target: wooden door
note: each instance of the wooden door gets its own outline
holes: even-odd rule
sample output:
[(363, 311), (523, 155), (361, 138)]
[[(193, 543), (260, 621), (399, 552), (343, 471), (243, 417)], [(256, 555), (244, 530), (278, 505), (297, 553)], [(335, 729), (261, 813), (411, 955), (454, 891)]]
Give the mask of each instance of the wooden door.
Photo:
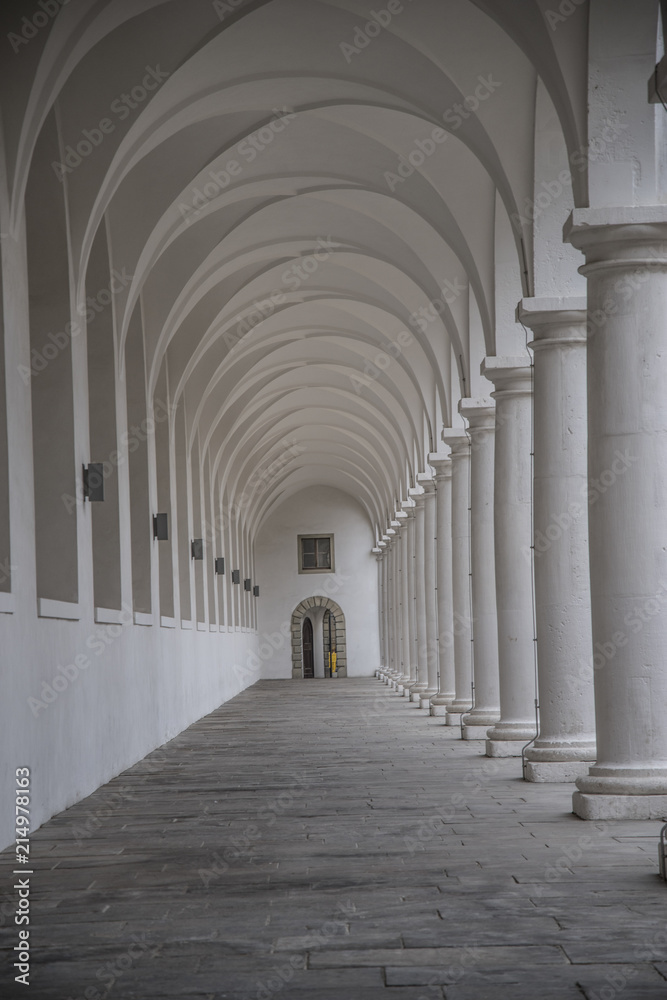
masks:
[(303, 674), (304, 678), (314, 678), (313, 634), (313, 627), (310, 618), (306, 617), (303, 623), (303, 629), (302, 633), (303, 643)]

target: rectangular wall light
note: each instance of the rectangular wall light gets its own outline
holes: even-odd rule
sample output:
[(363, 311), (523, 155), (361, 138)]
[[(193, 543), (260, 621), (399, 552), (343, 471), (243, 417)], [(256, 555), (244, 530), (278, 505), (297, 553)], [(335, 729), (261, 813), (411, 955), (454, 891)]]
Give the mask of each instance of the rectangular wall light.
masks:
[(235, 584), (240, 584), (240, 570), (237, 569), (232, 571), (232, 583)]
[(168, 540), (168, 517), (167, 513), (159, 513), (153, 516), (153, 538), (157, 540)]
[(252, 587), (251, 578), (250, 580), (249, 578), (244, 580), (244, 590), (250, 592)]
[(224, 557), (217, 557), (215, 560), (215, 575), (224, 575), (225, 571), (225, 562)]
[(255, 597), (259, 597), (260, 593), (260, 589), (258, 585), (255, 585), (253, 589), (253, 593)]
[(203, 560), (203, 540), (201, 538), (192, 540), (191, 545), (192, 558), (196, 560)]
[(103, 463), (89, 463), (88, 466), (83, 465), (83, 497), (90, 502), (100, 502), (104, 501), (104, 467)]

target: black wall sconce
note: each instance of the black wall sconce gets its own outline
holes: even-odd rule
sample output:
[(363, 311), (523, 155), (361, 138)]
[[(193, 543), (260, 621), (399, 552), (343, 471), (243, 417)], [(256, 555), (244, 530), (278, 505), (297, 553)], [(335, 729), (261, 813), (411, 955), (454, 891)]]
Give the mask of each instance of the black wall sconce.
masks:
[(244, 590), (248, 592), (250, 592), (252, 588), (251, 578), (250, 580), (249, 578), (244, 580)]
[(258, 585), (253, 586), (253, 594), (256, 598), (260, 596), (260, 589)]
[(232, 583), (235, 584), (240, 584), (240, 570), (237, 569), (232, 571)]
[(153, 516), (153, 540), (168, 540), (168, 517), (167, 513), (159, 513)]
[(88, 466), (83, 465), (83, 497), (90, 502), (100, 502), (104, 501), (104, 467), (103, 463), (89, 463)]
[(193, 560), (203, 560), (203, 540), (201, 538), (192, 540), (191, 545), (191, 552)]
[(224, 575), (225, 571), (225, 562), (224, 557), (217, 557), (215, 560), (215, 575)]

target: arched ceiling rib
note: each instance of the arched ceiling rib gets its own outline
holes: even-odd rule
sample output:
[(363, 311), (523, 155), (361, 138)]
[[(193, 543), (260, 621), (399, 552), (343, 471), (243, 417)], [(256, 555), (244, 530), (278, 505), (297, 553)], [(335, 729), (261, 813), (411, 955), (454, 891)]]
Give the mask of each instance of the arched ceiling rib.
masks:
[[(425, 0), (407, 5), (361, 52), (343, 50), (374, 13), (367, 0), (254, 0), (221, 21), (209, 0), (83, 0), (62, 9), (44, 43), (34, 79), (16, 72), (16, 104), (4, 119), (8, 171), (13, 180), (12, 225), (18, 229), (25, 184), (39, 131), (56, 102), (61, 147), (71, 147), (106, 114), (112, 116), (112, 132), (65, 175), (71, 252), (78, 300), (98, 290), (86, 287), (87, 263), (97, 231), (106, 226), (112, 268), (129, 276), (114, 298), (115, 330), (120, 377), (129, 325), (142, 324), (149, 397), (164, 383), (173, 402), (185, 410), (188, 448), (201, 447), (210, 458), (215, 502), (233, 505), (257, 472), (261, 484), (242, 505), (243, 524), (253, 532), (277, 505), (305, 485), (327, 483), (355, 494), (379, 532), (438, 443), (439, 423), (452, 419), (452, 365), (467, 385), (481, 354), (496, 352), (497, 200), (510, 219), (532, 198), (535, 94), (538, 71), (550, 93), (570, 149), (580, 143), (585, 106), (576, 67), (586, 33), (571, 20), (569, 50), (547, 32), (539, 2)], [(114, 117), (113, 101), (147, 75), (156, 85), (129, 115)], [(530, 226), (505, 226), (521, 268), (532, 259)], [(517, 288), (515, 298), (530, 292), (531, 273)], [(479, 319), (484, 345), (470, 326), (469, 315)]]

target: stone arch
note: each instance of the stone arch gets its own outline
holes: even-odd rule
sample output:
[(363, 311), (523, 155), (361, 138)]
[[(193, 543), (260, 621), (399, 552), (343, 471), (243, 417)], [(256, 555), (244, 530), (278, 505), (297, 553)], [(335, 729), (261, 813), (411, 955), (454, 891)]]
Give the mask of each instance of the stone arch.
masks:
[(302, 633), (303, 619), (312, 608), (321, 608), (325, 611), (329, 610), (334, 615), (336, 624), (337, 674), (342, 677), (347, 677), (346, 625), (344, 613), (338, 604), (326, 596), (314, 596), (305, 599), (293, 610), (291, 621), (292, 660), (292, 678), (303, 678), (302, 643)]

